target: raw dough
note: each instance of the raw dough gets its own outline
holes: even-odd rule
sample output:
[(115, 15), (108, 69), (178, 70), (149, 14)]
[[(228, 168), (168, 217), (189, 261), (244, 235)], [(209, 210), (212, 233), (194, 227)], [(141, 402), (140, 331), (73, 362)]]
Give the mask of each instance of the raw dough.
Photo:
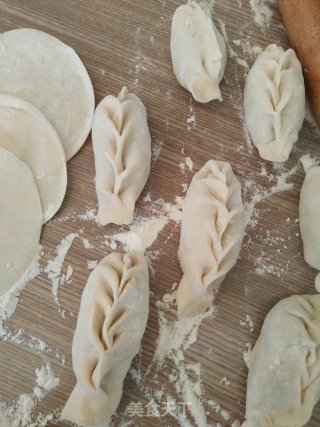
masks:
[(27, 165), (21, 161), (12, 153), (0, 147), (0, 240), (1, 244), (0, 253), (0, 296), (7, 292), (10, 288), (17, 284), (27, 273), (36, 256), (39, 254), (40, 248), (39, 242), (42, 224), (42, 211), (40, 201), (36, 184), (31, 171)]
[(305, 88), (301, 65), (292, 48), (285, 51), (273, 43), (259, 54), (249, 73), (245, 83), (244, 98), (245, 117), (249, 132), (254, 144), (259, 151), (260, 157), (266, 160), (277, 162), (283, 162), (287, 160), (294, 145), (298, 139), (298, 134), (302, 126), (305, 114)]
[(48, 221), (57, 211), (61, 205), (65, 194), (67, 183), (67, 171), (64, 150), (60, 140), (55, 130), (48, 121), (38, 109), (29, 103), (13, 96), (0, 94), (0, 147), (4, 148), (12, 152), (30, 167), (38, 189), (43, 212), (43, 222)]
[(219, 84), (223, 76), (227, 60), (226, 44), (224, 39), (215, 26), (212, 20), (211, 12), (207, 4), (203, 2), (199, 4), (194, 1), (190, 1), (187, 5), (183, 5), (177, 8), (172, 19), (171, 40), (171, 55), (174, 72), (178, 81), (183, 87), (191, 92), (195, 100), (199, 102), (205, 103), (215, 99), (222, 99)]
[(131, 93), (124, 86), (118, 97), (108, 96), (101, 101), (96, 110), (92, 130), (92, 138), (95, 158), (96, 176), (96, 189), (99, 205), (97, 217), (100, 224), (104, 225), (111, 223), (119, 225), (132, 223), (135, 203), (144, 187), (150, 172), (151, 152), (151, 139), (147, 122), (147, 114), (144, 106), (138, 97)]
[(43, 32), (28, 28), (26, 29), (18, 29), (6, 32), (0, 35), (0, 93), (12, 94), (29, 102), (37, 107), (42, 112), (55, 128), (63, 143), (67, 161), (78, 151), (85, 141), (91, 129), (94, 111), (94, 95), (91, 81), (83, 64), (74, 50), (56, 38)]
[(249, 370), (247, 385), (246, 420), (242, 427), (300, 427), (305, 425), (311, 416), (314, 407), (320, 395), (320, 295), (307, 295), (305, 296), (292, 296), (281, 301), (270, 311), (265, 320), (259, 337), (253, 350)]
[(110, 418), (117, 408), (122, 395), (123, 381), (134, 357), (138, 353), (146, 325), (149, 307), (149, 280), (147, 263), (143, 256), (135, 252), (130, 252), (126, 254), (113, 253), (104, 258), (91, 273), (82, 295), (80, 309), (72, 348), (73, 366), (77, 379), (77, 383), (68, 400), (62, 412), (62, 417), (85, 427), (107, 426)]
[(245, 229), (245, 223), (244, 210), (241, 195), (241, 186), (228, 163), (220, 161), (210, 160), (194, 175), (184, 200), (179, 251), (179, 257), (183, 275), (177, 293), (177, 307), (180, 315), (197, 315), (207, 310), (213, 301), (214, 292), (236, 262), (240, 251)]
[[(320, 166), (310, 158), (304, 157), (302, 161), (306, 175), (300, 192), (299, 215), (299, 221), (304, 250), (304, 257), (306, 262), (312, 267), (320, 271), (320, 192)], [(320, 276), (316, 278), (315, 285), (317, 290), (320, 291)]]

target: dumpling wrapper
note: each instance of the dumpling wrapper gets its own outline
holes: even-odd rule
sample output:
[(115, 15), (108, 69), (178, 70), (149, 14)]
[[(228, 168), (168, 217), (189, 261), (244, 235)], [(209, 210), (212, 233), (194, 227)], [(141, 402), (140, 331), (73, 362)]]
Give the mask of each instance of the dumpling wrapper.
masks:
[(320, 396), (320, 295), (311, 295), (299, 296), (295, 295), (285, 299), (276, 304), (268, 314), (265, 320), (259, 337), (252, 352), (247, 383), (246, 420), (241, 427), (302, 427), (307, 423), (311, 416), (314, 407)]
[(42, 210), (37, 188), (30, 168), (12, 153), (0, 147), (0, 240), (1, 244), (0, 251), (0, 297), (4, 294), (11, 288), (20, 282), (27, 273), (37, 255), (38, 255), (41, 247), (39, 243), (42, 224)]
[(85, 141), (91, 129), (95, 105), (93, 87), (89, 76), (79, 57), (73, 49), (53, 36), (37, 30), (26, 28), (22, 28), (6, 32), (0, 35), (0, 93), (12, 94), (29, 102), (37, 107), (46, 117), (56, 130), (63, 144), (67, 161), (75, 155)]
[(29, 103), (18, 98), (8, 95), (0, 94), (0, 147), (4, 148), (12, 152), (21, 160), (29, 166), (33, 174), (38, 190), (43, 212), (43, 222), (48, 221), (57, 212), (61, 205), (65, 194), (67, 183), (67, 173), (65, 155), (64, 150), (59, 137), (53, 127), (38, 109)]

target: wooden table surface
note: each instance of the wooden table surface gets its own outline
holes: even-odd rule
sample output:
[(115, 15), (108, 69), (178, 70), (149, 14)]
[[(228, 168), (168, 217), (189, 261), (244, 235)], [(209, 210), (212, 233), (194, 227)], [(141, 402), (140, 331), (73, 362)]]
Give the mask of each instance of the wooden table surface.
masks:
[[(188, 184), (194, 173), (210, 158), (229, 161), (243, 185), (243, 197), (247, 206), (254, 195), (270, 191), (280, 173), (276, 165), (261, 160), (246, 138), (243, 123), (243, 90), (246, 68), (237, 62), (237, 56), (252, 65), (254, 58), (232, 42), (239, 39), (264, 48), (271, 43), (281, 44), (285, 48), (290, 46), (275, 5), (267, 3), (273, 12), (270, 25), (262, 28), (256, 24), (248, 0), (214, 0), (214, 11), (218, 29), (224, 22), (228, 40), (228, 61), (222, 85), (223, 102), (214, 101), (203, 105), (194, 102), (186, 91), (179, 86), (173, 74), (169, 50), (171, 17), (180, 2), (176, 0), (0, 0), (0, 32), (22, 27), (31, 27), (48, 32), (73, 47), (82, 59), (92, 79), (97, 104), (106, 94), (118, 94), (124, 84), (139, 96), (146, 106), (154, 150), (154, 158), (148, 182), (137, 204), (136, 215), (147, 216), (147, 203), (142, 200), (149, 191), (153, 200), (162, 199), (173, 204), (177, 196), (183, 196), (183, 184)], [(297, 222), (299, 193), (304, 176), (301, 166), (297, 166), (288, 181), (294, 183), (291, 190), (269, 196), (256, 205), (253, 222), (249, 224), (237, 265), (227, 276), (215, 301), (216, 313), (215, 318), (205, 320), (199, 329), (198, 340), (186, 353), (186, 362), (201, 362), (204, 397), (218, 403), (231, 414), (231, 419), (226, 421), (211, 408), (207, 408), (208, 425), (231, 426), (231, 420), (244, 418), (247, 369), (242, 354), (246, 349), (246, 343), (255, 343), (266, 315), (273, 305), (282, 298), (295, 294), (313, 293), (315, 271), (305, 264), (302, 253), (302, 243)], [(32, 393), (35, 385), (35, 370), (48, 360), (56, 374), (60, 376), (60, 385), (36, 406), (35, 415), (39, 412), (45, 414), (62, 408), (75, 383), (71, 362), (71, 345), (81, 293), (90, 273), (87, 266), (87, 260), (99, 260), (113, 250), (104, 243), (105, 238), (119, 229), (115, 226), (100, 227), (93, 221), (84, 221), (80, 216), (97, 204), (94, 186), (94, 163), (91, 136), (82, 149), (68, 164), (68, 186), (65, 200), (55, 219), (43, 228), (41, 240), (44, 250), (41, 262), (43, 268), (55, 257), (58, 244), (69, 233), (75, 232), (88, 239), (94, 248), (86, 249), (80, 238), (75, 239), (67, 255), (64, 267), (71, 265), (74, 269), (72, 284), (59, 289), (59, 301), (66, 314), (63, 320), (52, 295), (51, 283), (44, 271), (25, 287), (15, 314), (4, 325), (12, 330), (24, 329), (25, 335), (41, 338), (56, 351), (43, 354), (10, 340), (0, 342), (0, 393), (2, 401), (11, 403), (24, 393)], [(150, 249), (159, 251), (152, 264), (155, 273), (150, 282), (150, 315), (140, 354), (132, 363), (135, 368), (139, 367), (143, 378), (153, 357), (159, 330), (156, 304), (181, 277), (177, 253), (179, 241), (179, 226), (170, 220)], [(147, 404), (149, 400), (145, 390), (154, 385), (152, 368), (139, 385), (128, 374), (124, 386), (124, 392), (115, 424), (131, 420), (135, 426), (152, 426), (159, 422), (166, 426), (178, 426), (174, 418), (167, 416), (159, 420), (145, 416), (132, 419), (124, 413), (131, 400)], [(320, 157), (319, 132), (305, 121), (297, 144), (283, 170), (292, 170), (305, 152)], [(169, 362), (157, 375), (158, 382), (173, 396), (178, 399), (173, 382), (168, 379)], [(179, 164), (188, 156), (194, 161), (193, 171), (182, 173)], [(315, 427), (320, 424), (320, 408), (318, 405), (308, 426)], [(253, 331), (240, 325), (248, 313), (254, 322)], [(196, 123), (187, 125), (186, 119), (194, 114)], [(65, 354), (65, 365), (54, 353)], [(230, 382), (230, 386), (220, 382), (224, 375)], [(60, 421), (46, 425), (66, 425)]]

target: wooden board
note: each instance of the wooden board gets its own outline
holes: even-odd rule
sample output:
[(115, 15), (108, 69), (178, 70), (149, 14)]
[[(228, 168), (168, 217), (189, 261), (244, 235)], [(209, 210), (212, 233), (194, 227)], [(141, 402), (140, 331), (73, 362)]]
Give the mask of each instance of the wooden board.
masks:
[[(92, 79), (97, 103), (107, 94), (117, 94), (124, 85), (137, 94), (145, 104), (154, 147), (162, 146), (159, 158), (154, 160), (147, 185), (137, 204), (137, 215), (146, 215), (147, 204), (141, 199), (150, 191), (153, 201), (160, 198), (173, 203), (176, 196), (184, 196), (182, 185), (190, 182), (193, 174), (210, 158), (229, 161), (243, 184), (244, 201), (248, 202), (257, 191), (269, 190), (276, 182), (267, 178), (280, 173), (270, 163), (261, 161), (256, 150), (247, 144), (242, 121), (245, 68), (237, 63), (236, 56), (229, 55), (225, 76), (221, 85), (223, 101), (201, 105), (191, 100), (190, 95), (178, 85), (172, 71), (169, 46), (171, 18), (180, 1), (170, 0), (0, 0), (0, 32), (20, 27), (31, 27), (45, 31), (59, 38), (74, 48), (82, 59)], [(201, 361), (205, 397), (216, 401), (231, 414), (231, 419), (243, 419), (247, 371), (242, 355), (247, 343), (255, 343), (267, 312), (282, 298), (295, 294), (313, 293), (315, 272), (305, 264), (302, 254), (302, 244), (297, 223), (299, 194), (304, 175), (299, 166), (289, 180), (294, 186), (291, 190), (268, 197), (257, 205), (256, 225), (248, 228), (238, 263), (225, 280), (215, 302), (216, 318), (204, 321), (199, 331), (198, 340), (187, 353), (186, 361)], [(86, 250), (80, 238), (75, 240), (67, 256), (65, 266), (70, 265), (74, 268), (72, 284), (60, 288), (59, 301), (67, 316), (62, 320), (52, 296), (51, 283), (44, 271), (25, 288), (16, 312), (5, 325), (13, 330), (24, 329), (25, 334), (41, 338), (66, 357), (65, 366), (51, 352), (45, 355), (60, 378), (60, 384), (35, 409), (45, 414), (63, 406), (75, 383), (71, 362), (71, 344), (81, 293), (89, 274), (86, 261), (100, 259), (112, 250), (102, 243), (104, 237), (118, 230), (116, 226), (100, 227), (92, 221), (82, 221), (78, 217), (96, 204), (92, 143), (90, 137), (81, 150), (68, 164), (68, 189), (63, 205), (56, 218), (70, 217), (64, 221), (53, 221), (44, 227), (41, 242), (45, 251), (40, 264), (45, 267), (48, 260), (53, 258), (58, 244), (70, 232), (80, 233), (96, 247)], [(152, 360), (158, 333), (158, 316), (155, 304), (181, 277), (177, 253), (179, 241), (179, 226), (170, 221), (151, 248), (161, 253), (152, 263), (155, 273), (151, 280), (150, 315), (140, 354), (134, 361), (134, 367), (140, 365), (143, 376)], [(248, 40), (250, 44), (264, 47), (273, 42), (288, 48), (288, 40), (275, 6), (271, 6), (273, 16), (270, 25), (264, 29), (255, 24), (248, 0), (215, 0), (214, 10), (216, 19), (225, 23), (229, 44), (235, 52), (251, 66), (254, 60), (232, 42), (236, 39)], [(0, 393), (2, 401), (11, 402), (23, 393), (31, 393), (35, 384), (35, 370), (45, 362), (36, 351), (9, 341), (0, 342)], [(310, 124), (305, 123), (289, 161), (285, 165), (285, 171), (293, 168), (304, 153), (320, 156), (319, 134)], [(131, 400), (148, 404), (148, 399), (128, 375), (118, 413), (123, 413)], [(175, 397), (174, 385), (167, 378), (166, 367), (158, 374), (159, 386), (163, 385)], [(208, 423), (230, 426), (232, 421), (225, 421), (208, 407)], [(146, 416), (133, 418), (135, 426), (153, 426), (159, 421)], [(194, 169), (182, 175), (179, 164), (189, 155), (194, 163)], [(320, 421), (320, 409), (318, 405), (308, 426), (317, 427)], [(249, 313), (255, 326), (252, 332), (240, 325)], [(159, 420), (166, 427), (179, 425), (171, 416)], [(196, 121), (189, 129), (186, 122), (192, 107)], [(258, 275), (261, 265), (270, 265), (269, 273)], [(152, 370), (143, 380), (146, 387), (152, 383)], [(229, 386), (219, 383), (225, 375), (230, 382)], [(255, 183), (248, 187), (248, 179)], [(65, 425), (60, 422), (51, 425)]]

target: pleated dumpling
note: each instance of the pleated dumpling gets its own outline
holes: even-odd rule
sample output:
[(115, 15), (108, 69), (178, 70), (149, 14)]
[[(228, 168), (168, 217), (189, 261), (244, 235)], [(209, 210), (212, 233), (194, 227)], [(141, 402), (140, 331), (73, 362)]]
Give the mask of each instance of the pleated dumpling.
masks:
[(192, 1), (177, 8), (172, 19), (171, 40), (171, 55), (174, 73), (180, 85), (192, 93), (192, 95), (196, 101), (205, 103), (215, 99), (222, 99), (219, 84), (223, 76), (227, 60), (226, 44), (224, 39), (217, 29), (213, 21), (208, 5), (204, 2), (199, 3)]
[(244, 99), (245, 117), (249, 132), (253, 141), (259, 152), (260, 157), (266, 160), (277, 162), (283, 162), (287, 160), (294, 145), (298, 139), (298, 134), (302, 126), (305, 114), (305, 88), (301, 65), (293, 49), (284, 50), (273, 43), (265, 49), (257, 58), (250, 71), (246, 80), (244, 92)]
[(68, 400), (62, 412), (62, 417), (85, 427), (105, 426), (118, 406), (122, 395), (123, 381), (134, 357), (138, 353), (146, 325), (149, 307), (149, 279), (147, 262), (140, 253), (131, 252), (126, 254), (113, 253), (105, 257), (92, 272), (82, 295), (80, 309), (73, 341), (72, 350), (73, 367), (77, 379), (77, 383)]
[(206, 311), (213, 301), (214, 292), (227, 274), (237, 261), (245, 231), (245, 219), (241, 193), (241, 185), (235, 176), (229, 163), (220, 161), (210, 160), (194, 175), (184, 200), (179, 251), (179, 258), (183, 275), (177, 291), (177, 307), (180, 315), (196, 315)]
[[(302, 161), (306, 175), (300, 192), (299, 213), (299, 222), (303, 244), (305, 261), (312, 267), (320, 271), (320, 205), (320, 165), (316, 163), (310, 158), (304, 158)], [(316, 278), (316, 288), (320, 293), (320, 273)]]
[(150, 172), (151, 150), (151, 139), (147, 122), (147, 115), (145, 107), (138, 97), (130, 92), (124, 86), (118, 97), (108, 96), (101, 101), (96, 110), (93, 123), (92, 134), (96, 173), (96, 189), (99, 207), (97, 217), (98, 222), (103, 225), (110, 223), (119, 225), (130, 224), (133, 218), (135, 203), (144, 187)]
[(259, 337), (254, 347), (250, 364), (247, 385), (246, 420), (242, 427), (301, 427), (305, 425), (311, 416), (313, 408), (320, 396), (320, 295), (307, 295), (305, 296), (292, 296), (281, 301), (270, 311), (265, 320)]

